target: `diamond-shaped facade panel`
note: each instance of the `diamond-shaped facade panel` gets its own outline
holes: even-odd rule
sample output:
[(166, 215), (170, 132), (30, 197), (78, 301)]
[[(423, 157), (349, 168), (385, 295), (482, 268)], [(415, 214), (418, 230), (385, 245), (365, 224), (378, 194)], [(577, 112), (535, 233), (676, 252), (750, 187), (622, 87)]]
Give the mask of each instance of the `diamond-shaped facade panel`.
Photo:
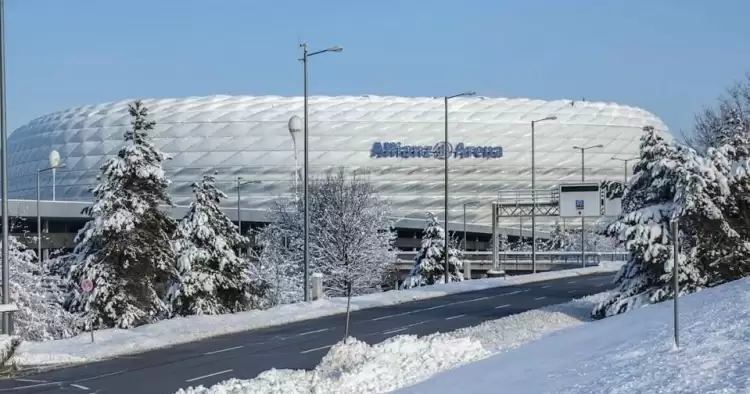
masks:
[[(558, 119), (536, 124), (536, 172), (538, 189), (581, 180), (581, 153), (572, 147), (602, 144), (603, 148), (587, 150), (585, 156), (586, 181), (623, 179), (623, 162), (610, 159), (614, 156), (628, 158), (637, 156), (642, 127), (650, 125), (670, 139), (663, 121), (643, 109), (609, 103), (563, 100), (549, 101), (479, 97), (452, 99), (449, 104), (449, 140), (456, 151), (450, 159), (450, 221), (462, 222), (465, 203), (468, 223), (490, 224), (490, 204), (501, 191), (531, 188), (531, 121), (555, 115)], [(250, 96), (214, 96), (177, 99), (143, 99), (157, 125), (152, 135), (155, 144), (175, 158), (165, 165), (173, 183), (173, 199), (178, 206), (190, 203), (190, 184), (208, 171), (218, 171), (224, 189), (231, 197), (226, 206), (236, 205), (236, 177), (262, 182), (241, 187), (242, 207), (260, 209), (269, 207), (272, 199), (293, 193), (295, 166), (303, 167), (303, 141), (300, 134), (294, 141), (286, 127), (291, 116), (304, 114), (302, 97)], [(392, 201), (396, 216), (423, 218), (427, 210), (443, 215), (444, 163), (433, 155), (432, 148), (444, 138), (444, 106), (443, 99), (365, 96), (347, 97), (309, 97), (309, 146), (311, 177), (324, 169), (339, 166), (365, 173), (384, 195)], [(100, 165), (122, 145), (122, 135), (130, 123), (126, 101), (70, 109), (40, 117), (14, 131), (10, 137), (10, 198), (36, 198), (36, 168), (46, 168), (49, 151), (58, 149), (67, 167), (56, 172), (58, 199), (85, 200), (91, 197), (88, 190), (96, 181)], [(371, 152), (374, 143), (402, 143), (402, 157), (372, 157)], [(470, 147), (502, 147), (502, 156), (486, 150), (468, 149), (458, 153), (460, 143)], [(42, 179), (42, 197), (51, 197), (51, 177), (48, 172)], [(503, 225), (529, 227), (517, 219), (503, 219)], [(547, 218), (539, 223), (543, 227), (554, 220)]]

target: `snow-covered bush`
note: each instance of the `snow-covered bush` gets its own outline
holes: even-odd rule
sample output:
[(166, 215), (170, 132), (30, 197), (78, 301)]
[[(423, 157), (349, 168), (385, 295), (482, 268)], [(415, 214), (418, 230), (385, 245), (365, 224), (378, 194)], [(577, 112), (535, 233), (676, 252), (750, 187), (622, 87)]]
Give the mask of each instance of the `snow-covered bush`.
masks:
[[(435, 215), (429, 212), (422, 240), (421, 247), (415, 258), (414, 265), (411, 270), (409, 276), (405, 278), (402, 287), (404, 289), (440, 283), (445, 283), (445, 256), (446, 234)], [(461, 253), (452, 242), (448, 241), (448, 273), (450, 282), (463, 281), (462, 269), (463, 265)]]
[[(388, 218), (390, 207), (388, 202), (379, 198), (372, 183), (356, 174), (348, 175), (341, 169), (329, 171), (323, 176), (312, 181), (308, 188), (310, 207), (310, 272), (321, 272), (324, 276), (323, 287), (326, 296), (359, 295), (379, 291), (389, 268), (396, 261), (397, 251), (394, 245), (396, 235)], [(262, 248), (259, 256), (264, 279), (272, 285), (271, 294), (276, 303), (297, 301), (303, 298), (302, 284), (304, 227), (303, 218), (304, 208), (302, 199), (295, 201), (279, 199), (270, 213), (271, 221), (259, 234), (258, 240)]]
[(194, 199), (191, 203), (185, 216), (179, 223), (175, 232), (172, 243), (175, 255), (175, 268), (178, 274), (170, 282), (167, 294), (167, 301), (174, 315), (195, 315), (232, 313), (256, 308), (261, 304), (265, 286), (259, 279), (256, 269), (248, 259), (238, 256), (235, 251), (249, 244), (249, 239), (241, 235), (238, 228), (220, 209), (220, 202), (228, 196), (216, 187), (214, 175), (205, 175), (201, 181), (193, 184)]
[[(154, 127), (154, 122), (147, 120), (147, 110), (139, 100), (129, 106), (132, 127), (124, 133), (125, 146), (102, 166), (99, 184), (92, 191), (95, 203), (84, 211), (93, 218), (78, 232), (68, 277), (68, 291), (66, 306), (71, 312), (81, 313), (86, 326), (127, 328), (152, 322), (168, 311), (162, 299), (165, 282), (174, 274), (172, 267), (173, 253), (169, 243), (176, 222), (158, 208), (160, 204), (172, 204), (167, 190), (170, 183), (163, 169), (163, 162), (170, 158), (149, 141), (148, 134)], [(93, 280), (94, 288), (91, 293), (84, 293), (79, 286), (83, 279)]]
[(64, 310), (62, 306), (63, 296), (62, 285), (63, 281), (57, 276), (50, 274), (45, 266), (36, 262), (36, 257), (34, 251), (27, 249), (14, 237), (10, 235), (9, 240), (10, 296), (12, 301), (19, 309), (14, 314), (14, 331), (22, 340), (39, 341), (66, 338), (74, 335), (78, 332), (75, 327), (75, 316)]

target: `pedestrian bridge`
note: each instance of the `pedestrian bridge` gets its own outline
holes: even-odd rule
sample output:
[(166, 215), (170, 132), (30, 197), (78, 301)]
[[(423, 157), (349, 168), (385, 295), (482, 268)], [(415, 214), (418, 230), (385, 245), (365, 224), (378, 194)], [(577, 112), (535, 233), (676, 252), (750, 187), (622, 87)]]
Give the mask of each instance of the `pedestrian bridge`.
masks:
[[(536, 272), (540, 272), (596, 266), (605, 261), (625, 261), (629, 254), (625, 252), (597, 252), (591, 251), (583, 252), (536, 252), (536, 267), (532, 264), (532, 251), (517, 252), (513, 251), (501, 251), (497, 253), (497, 263), (493, 265), (492, 251), (483, 251), (479, 252), (463, 252), (464, 270), (464, 277), (475, 279), (487, 276), (488, 271), (497, 272), (503, 272), (508, 275), (515, 275), (532, 273), (536, 268)], [(397, 267), (402, 278), (406, 276), (412, 268), (417, 251), (411, 252), (400, 252), (398, 256)]]

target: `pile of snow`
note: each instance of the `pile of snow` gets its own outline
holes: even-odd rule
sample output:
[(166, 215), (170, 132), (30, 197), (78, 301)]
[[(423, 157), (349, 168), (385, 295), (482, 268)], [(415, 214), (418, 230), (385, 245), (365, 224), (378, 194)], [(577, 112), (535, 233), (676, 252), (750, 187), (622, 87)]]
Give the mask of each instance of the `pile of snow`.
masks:
[(608, 294), (602, 293), (563, 304), (526, 312), (484, 323), (478, 326), (458, 330), (448, 333), (439, 333), (419, 338), (413, 335), (397, 336), (372, 346), (351, 338), (334, 346), (313, 371), (291, 370), (269, 370), (250, 380), (232, 379), (209, 388), (199, 387), (179, 390), (176, 394), (234, 394), (257, 393), (280, 394), (311, 393), (349, 394), (386, 392), (417, 383), (435, 374), (488, 356), (497, 352), (520, 346), (557, 330), (582, 324), (588, 320), (593, 306), (605, 298)]
[(612, 317), (571, 330), (565, 330), (524, 346), (436, 376), (432, 379), (400, 391), (404, 393), (460, 393), (464, 394), (493, 392), (499, 387), (510, 393), (549, 393), (560, 394), (595, 393), (746, 393), (750, 391), (750, 279), (743, 279), (680, 298), (681, 347), (676, 349), (673, 341), (672, 314), (672, 302), (657, 304)]
[[(91, 344), (90, 333), (84, 333), (69, 339), (40, 342), (24, 342), (21, 346), (18, 361), (21, 365), (53, 364), (90, 361), (139, 352), (190, 342), (210, 337), (267, 327), (342, 313), (346, 312), (346, 297), (277, 306), (267, 310), (258, 310), (226, 315), (211, 315), (179, 317), (129, 329), (108, 329), (95, 331), (95, 342)], [(483, 279), (421, 287), (413, 289), (363, 295), (352, 298), (352, 310), (357, 310), (384, 306), (466, 292), (599, 273), (616, 272), (623, 263), (607, 263), (593, 267), (556, 271), (502, 278)]]

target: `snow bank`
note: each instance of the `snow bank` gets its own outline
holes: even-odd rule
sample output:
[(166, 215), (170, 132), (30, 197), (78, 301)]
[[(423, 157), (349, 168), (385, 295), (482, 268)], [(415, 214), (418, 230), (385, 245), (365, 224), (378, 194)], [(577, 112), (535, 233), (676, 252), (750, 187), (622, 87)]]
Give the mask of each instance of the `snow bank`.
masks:
[(199, 387), (180, 390), (176, 394), (247, 394), (251, 393), (288, 394), (304, 393), (335, 394), (382, 393), (417, 383), (436, 373), (487, 357), (493, 353), (520, 346), (557, 330), (582, 324), (587, 320), (594, 305), (606, 297), (606, 292), (597, 295), (562, 304), (490, 321), (474, 327), (461, 329), (448, 333), (439, 333), (419, 338), (413, 335), (396, 336), (373, 346), (353, 339), (334, 345), (315, 370), (310, 371), (292, 370), (269, 370), (250, 380), (232, 379), (209, 388)]
[(680, 298), (681, 348), (674, 348), (672, 324), (672, 302), (660, 303), (602, 320), (576, 329), (559, 332), (517, 349), (476, 362), (436, 376), (432, 379), (400, 391), (400, 393), (460, 393), (465, 394), (494, 392), (500, 386), (507, 392), (570, 394), (591, 393), (627, 394), (632, 393), (750, 393), (750, 278), (737, 281)]
[[(227, 315), (179, 317), (126, 330), (116, 329), (99, 330), (95, 334), (95, 342), (91, 344), (90, 333), (84, 333), (69, 339), (40, 342), (24, 342), (21, 346), (18, 361), (21, 365), (55, 364), (73, 362), (83, 362), (146, 351), (216, 336), (311, 319), (346, 312), (346, 298), (342, 297), (280, 306), (260, 311), (250, 311)], [(599, 266), (499, 278), (472, 280), (455, 283), (433, 285), (413, 289), (363, 295), (352, 298), (352, 310), (358, 310), (444, 296), (451, 294), (522, 284), (554, 279), (617, 271), (623, 263), (604, 262)]]

